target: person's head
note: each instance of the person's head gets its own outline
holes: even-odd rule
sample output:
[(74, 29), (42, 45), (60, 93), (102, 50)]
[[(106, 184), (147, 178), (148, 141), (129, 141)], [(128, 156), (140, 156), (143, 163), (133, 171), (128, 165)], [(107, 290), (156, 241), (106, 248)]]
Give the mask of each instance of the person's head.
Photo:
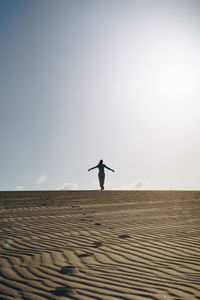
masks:
[(103, 164), (103, 160), (100, 160), (99, 163), (99, 165)]

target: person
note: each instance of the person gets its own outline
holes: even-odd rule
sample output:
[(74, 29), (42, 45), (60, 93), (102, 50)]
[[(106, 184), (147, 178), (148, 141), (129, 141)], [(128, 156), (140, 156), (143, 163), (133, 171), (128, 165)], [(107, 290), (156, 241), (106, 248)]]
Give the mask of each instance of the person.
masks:
[(99, 182), (101, 190), (104, 190), (104, 185), (105, 177), (104, 168), (105, 168), (113, 172), (115, 172), (114, 170), (108, 167), (104, 164), (103, 165), (103, 160), (100, 160), (98, 165), (96, 165), (96, 166), (89, 169), (88, 171), (90, 171), (96, 168), (100, 169), (99, 170), (98, 176), (99, 180)]

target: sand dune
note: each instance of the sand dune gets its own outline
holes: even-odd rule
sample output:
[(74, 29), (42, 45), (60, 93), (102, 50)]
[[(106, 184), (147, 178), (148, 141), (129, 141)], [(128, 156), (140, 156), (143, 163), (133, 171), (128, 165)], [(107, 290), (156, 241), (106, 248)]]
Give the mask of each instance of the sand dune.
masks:
[(25, 192), (0, 192), (0, 210), (1, 214), (0, 225), (0, 299), (90, 299), (134, 299), (200, 299), (200, 192), (182, 191), (40, 191)]

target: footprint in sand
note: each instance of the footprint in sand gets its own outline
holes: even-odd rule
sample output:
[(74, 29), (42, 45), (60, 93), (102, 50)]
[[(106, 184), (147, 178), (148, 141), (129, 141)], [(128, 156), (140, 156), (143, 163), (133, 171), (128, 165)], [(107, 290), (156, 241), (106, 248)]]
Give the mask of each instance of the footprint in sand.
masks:
[(119, 235), (118, 237), (123, 239), (126, 238), (130, 238), (130, 236), (125, 234), (121, 234), (123, 235)]
[(77, 268), (73, 266), (65, 266), (61, 268), (60, 273), (62, 274), (73, 275), (78, 272)]
[(95, 243), (94, 241), (94, 246), (92, 247), (98, 248), (104, 244), (100, 241), (96, 241)]
[(83, 257), (88, 257), (93, 255), (90, 253), (86, 253), (78, 255), (78, 257), (82, 258)]
[(76, 295), (76, 291), (72, 288), (69, 286), (67, 285), (63, 287), (58, 287), (54, 289), (51, 293), (54, 295), (59, 296), (74, 296)]

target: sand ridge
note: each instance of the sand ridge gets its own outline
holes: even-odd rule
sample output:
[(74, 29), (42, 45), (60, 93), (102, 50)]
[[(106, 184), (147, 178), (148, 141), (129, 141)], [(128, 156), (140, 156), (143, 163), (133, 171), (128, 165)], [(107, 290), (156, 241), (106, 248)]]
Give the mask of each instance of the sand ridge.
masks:
[(24, 191), (22, 192), (0, 192), (0, 209), (1, 215), (0, 222), (0, 299), (117, 299), (200, 299), (200, 192), (196, 191), (63, 191)]

